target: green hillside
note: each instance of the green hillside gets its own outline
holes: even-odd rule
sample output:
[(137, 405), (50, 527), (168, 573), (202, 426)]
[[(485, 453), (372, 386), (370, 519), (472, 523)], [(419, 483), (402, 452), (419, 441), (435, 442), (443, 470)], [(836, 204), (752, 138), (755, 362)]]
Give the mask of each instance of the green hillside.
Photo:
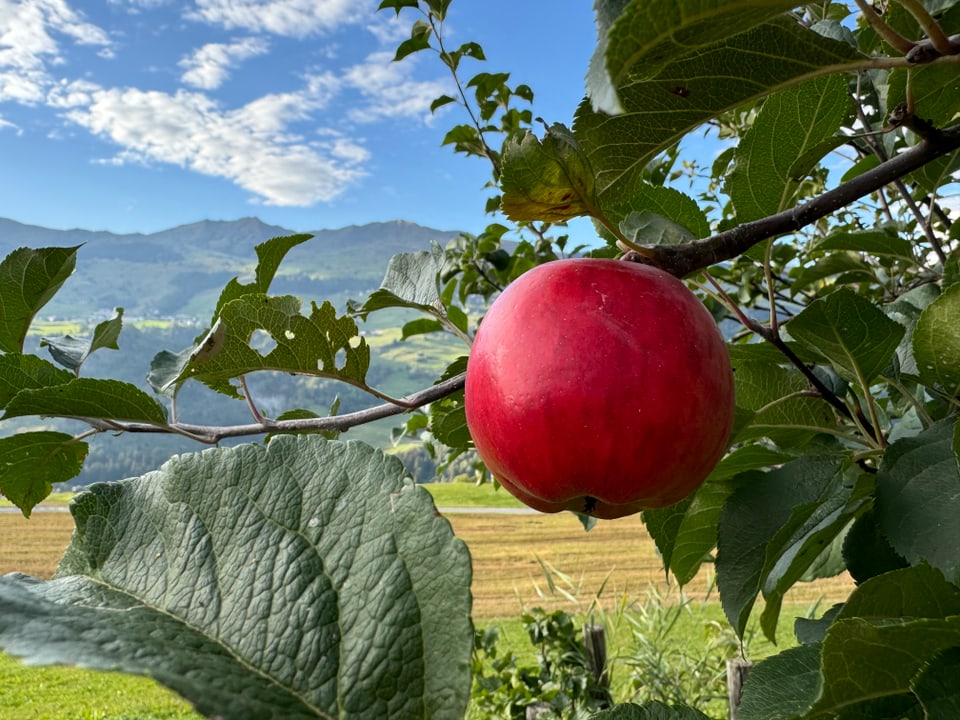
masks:
[[(192, 345), (211, 317), (222, 287), (233, 277), (251, 281), (256, 263), (255, 244), (294, 231), (264, 224), (254, 218), (233, 222), (202, 222), (150, 235), (134, 235), (48, 230), (0, 219), (0, 251), (5, 255), (17, 247), (66, 246), (82, 244), (75, 271), (33, 324), (27, 350), (48, 357), (40, 345), (42, 337), (90, 335), (95, 324), (121, 306), (126, 310), (118, 350), (100, 350), (84, 363), (84, 375), (124, 380), (152, 393), (146, 381), (151, 359), (161, 350), (179, 351)], [(457, 234), (400, 222), (317, 231), (314, 238), (289, 252), (272, 286), (273, 293), (298, 295), (306, 302), (328, 299), (342, 311), (348, 299), (362, 299), (379, 285), (392, 254), (428, 249), (432, 243), (444, 243)], [(467, 351), (462, 342), (450, 336), (419, 336), (400, 342), (400, 326), (415, 315), (396, 309), (373, 314), (360, 328), (372, 350), (368, 384), (396, 398), (433, 384), (448, 363)], [(178, 436), (118, 436), (102, 434), (92, 440), (88, 459), (76, 485), (143, 474), (177, 453), (203, 449), (198, 443)], [(259, 373), (247, 379), (252, 395), (261, 411), (269, 416), (300, 407), (324, 415), (339, 397), (341, 414), (381, 403), (359, 389), (334, 382), (275, 373)], [(189, 382), (177, 400), (178, 417), (185, 422), (222, 425), (252, 422), (247, 403), (219, 395), (203, 386)], [(352, 429), (348, 436), (387, 449), (391, 432), (401, 419), (389, 419)], [(0, 435), (7, 435), (37, 418), (5, 421)], [(77, 433), (84, 426), (61, 420), (50, 424)]]

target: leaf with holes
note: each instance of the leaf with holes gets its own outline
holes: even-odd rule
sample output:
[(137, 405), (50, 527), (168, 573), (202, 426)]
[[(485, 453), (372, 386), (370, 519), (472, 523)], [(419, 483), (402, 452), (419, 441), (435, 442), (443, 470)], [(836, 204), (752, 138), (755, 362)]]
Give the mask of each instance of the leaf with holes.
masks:
[[(221, 310), (217, 325), (208, 337), (197, 346), (176, 377), (167, 384), (180, 383), (188, 379), (195, 379), (224, 394), (238, 397), (238, 392), (228, 381), (239, 376), (258, 371), (275, 371), (338, 379), (363, 387), (370, 360), (370, 350), (364, 339), (359, 337), (356, 322), (349, 316), (338, 317), (332, 304), (328, 300), (319, 306), (312, 302), (310, 316), (301, 315), (301, 301), (291, 296), (246, 295), (226, 304)], [(261, 337), (271, 348), (256, 349), (251, 344), (259, 330)], [(176, 367), (178, 357), (173, 357), (167, 367)]]

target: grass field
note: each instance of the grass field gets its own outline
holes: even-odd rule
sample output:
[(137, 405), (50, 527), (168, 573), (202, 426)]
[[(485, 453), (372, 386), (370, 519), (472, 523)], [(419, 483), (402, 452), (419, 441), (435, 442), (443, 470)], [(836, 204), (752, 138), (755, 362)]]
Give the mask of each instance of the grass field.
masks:
[[(609, 618), (618, 617), (618, 609), (641, 601), (652, 593), (667, 603), (677, 603), (681, 597), (677, 588), (667, 582), (652, 542), (638, 517), (602, 522), (587, 534), (573, 515), (507, 514), (472, 512), (446, 515), (457, 535), (467, 543), (473, 558), (474, 619), (479, 626), (500, 625), (505, 647), (531, 653), (518, 618), (523, 607), (537, 606), (583, 613), (591, 610)], [(0, 656), (0, 718), (15, 720), (181, 720), (197, 718), (184, 703), (150, 680), (67, 668), (27, 668), (11, 658)], [(17, 513), (0, 513), (0, 573), (20, 571), (43, 578), (51, 576), (73, 530), (72, 516), (63, 512), (35, 512), (29, 521)], [(792, 614), (806, 614), (808, 607), (845, 598), (853, 585), (844, 577), (798, 587), (787, 599), (780, 635), (788, 641)], [(428, 486), (440, 507), (514, 507), (519, 505), (509, 494), (486, 486), (449, 484)], [(685, 588), (686, 597), (693, 601), (683, 620), (691, 626), (680, 635), (696, 638), (707, 622), (723, 620), (709, 574), (705, 571)], [(611, 629), (611, 654), (631, 637), (629, 623)], [(770, 653), (770, 645), (758, 637), (750, 648), (761, 655)], [(62, 505), (68, 498), (58, 497)]]

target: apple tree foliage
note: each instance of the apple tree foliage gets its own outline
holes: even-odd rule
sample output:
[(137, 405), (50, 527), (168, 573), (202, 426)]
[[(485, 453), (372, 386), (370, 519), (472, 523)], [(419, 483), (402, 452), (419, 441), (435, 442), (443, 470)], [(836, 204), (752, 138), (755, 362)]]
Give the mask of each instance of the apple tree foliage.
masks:
[[(451, 47), (444, 31), (450, 0), (383, 0), (380, 8), (414, 20), (395, 58), (429, 52), (451, 72), (453, 93), (436, 98), (431, 110), (456, 109), (464, 120), (441, 139), (455, 151), (490, 163), (492, 193), (486, 207), (501, 220), (440, 247), (392, 258), (381, 288), (341, 313), (328, 302), (273, 294), (270, 287), (287, 251), (309, 237), (275, 238), (258, 247), (254, 280), (227, 283), (206, 331), (187, 349), (159, 352), (148, 365), (148, 388), (83, 375), (86, 357), (121, 342), (122, 309), (86, 337), (44, 338), (50, 359), (23, 352), (32, 319), (74, 271), (79, 248), (20, 248), (0, 262), (0, 404), (4, 418), (70, 418), (77, 432), (35, 428), (0, 438), (0, 491), (27, 515), (59, 483), (78, 473), (94, 435), (175, 432), (212, 445), (228, 437), (265, 436), (261, 442), (173, 457), (154, 473), (88, 489), (71, 506), (77, 530), (53, 580), (8, 575), (0, 580), (0, 648), (32, 663), (72, 663), (150, 675), (180, 693), (206, 715), (230, 718), (463, 717), (470, 693), (470, 555), (397, 460), (336, 434), (372, 419), (403, 415), (400, 432), (421, 437), (443, 460), (474, 460), (463, 414), (463, 370), (483, 307), (506, 284), (534, 265), (571, 254), (618, 255), (659, 266), (688, 281), (721, 323), (736, 372), (737, 418), (729, 452), (698, 492), (673, 506), (641, 514), (669, 572), (682, 584), (713, 562), (725, 615), (739, 634), (757, 611), (763, 631), (773, 638), (784, 595), (797, 583), (848, 572), (857, 584), (848, 599), (817, 618), (796, 621), (797, 645), (755, 665), (746, 684), (738, 718), (957, 718), (960, 714), (960, 234), (956, 191), (960, 166), (960, 1), (892, 0), (878, 4), (752, 0), (595, 0), (597, 44), (572, 126), (534, 120), (533, 91), (503, 72), (473, 71), (487, 58), (476, 41)], [(464, 353), (432, 387), (391, 399), (365, 382), (372, 356), (355, 319), (396, 306), (420, 311), (402, 335), (447, 331), (464, 341)], [(264, 417), (243, 378), (264, 371), (328, 378), (365, 389), (376, 399), (368, 409), (338, 416), (336, 408), (294, 408), (275, 418)], [(217, 427), (192, 424), (177, 415), (176, 396), (191, 381), (250, 404), (250, 425)], [(606, 709), (598, 718), (695, 718), (698, 711), (652, 703)], [(592, 247), (571, 247), (562, 223), (580, 215), (593, 218), (599, 241)], [(696, 149), (705, 137), (720, 151), (708, 160)]]

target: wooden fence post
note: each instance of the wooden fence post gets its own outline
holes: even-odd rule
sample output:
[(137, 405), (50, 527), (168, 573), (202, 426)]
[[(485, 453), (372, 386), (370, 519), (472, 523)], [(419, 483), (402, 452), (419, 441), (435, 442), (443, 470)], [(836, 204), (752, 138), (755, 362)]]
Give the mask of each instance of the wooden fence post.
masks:
[(541, 720), (541, 717), (547, 717), (547, 713), (552, 711), (552, 707), (547, 703), (541, 702), (537, 702), (530, 705), (526, 706), (525, 713), (525, 720)]
[(730, 712), (730, 720), (737, 720), (738, 713), (742, 694), (742, 686), (748, 675), (752, 664), (748, 661), (740, 657), (727, 660), (726, 666), (727, 670), (727, 682)]
[(585, 653), (588, 666), (596, 682), (605, 688), (609, 688), (609, 676), (606, 669), (606, 652), (605, 629), (603, 625), (585, 624), (583, 628), (583, 637)]

